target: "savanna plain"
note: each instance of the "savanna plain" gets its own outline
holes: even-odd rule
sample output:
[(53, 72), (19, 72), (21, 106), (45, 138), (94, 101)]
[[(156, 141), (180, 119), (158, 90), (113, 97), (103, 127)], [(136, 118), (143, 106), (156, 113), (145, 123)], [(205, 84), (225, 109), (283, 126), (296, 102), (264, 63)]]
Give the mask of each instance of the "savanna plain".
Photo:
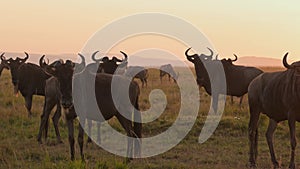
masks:
[[(234, 104), (230, 104), (230, 98), (228, 97), (222, 118), (216, 130), (210, 138), (202, 144), (198, 143), (198, 138), (207, 116), (210, 105), (210, 97), (203, 89), (199, 89), (200, 93), (200, 107), (196, 121), (192, 129), (182, 141), (176, 146), (170, 150), (162, 154), (152, 157), (140, 159), (135, 159), (128, 163), (125, 163), (125, 158), (107, 152), (93, 143), (86, 145), (87, 136), (85, 136), (85, 147), (84, 145), (85, 162), (82, 162), (79, 155), (79, 148), (76, 140), (75, 162), (70, 160), (67, 131), (67, 127), (64, 121), (60, 118), (59, 127), (63, 141), (62, 145), (57, 143), (51, 118), (49, 124), (48, 140), (39, 145), (36, 139), (40, 122), (40, 117), (43, 107), (43, 97), (34, 96), (32, 109), (33, 115), (32, 119), (28, 118), (23, 97), (15, 97), (13, 94), (13, 88), (9, 71), (5, 69), (0, 78), (0, 168), (6, 169), (11, 168), (30, 168), (34, 169), (47, 168), (55, 168), (59, 169), (72, 168), (94, 168), (107, 169), (114, 168), (118, 169), (133, 168), (163, 169), (192, 168), (201, 168), (205, 169), (218, 168), (226, 169), (239, 168), (246, 168), (248, 160), (248, 130), (249, 112), (247, 94), (240, 108), (238, 104), (239, 98), (234, 98)], [(147, 137), (154, 136), (168, 129), (174, 122), (178, 115), (180, 107), (180, 94), (178, 86), (174, 83), (168, 81), (166, 77), (161, 85), (159, 78), (159, 70), (155, 69), (149, 69), (148, 87), (142, 88), (140, 82), (141, 93), (139, 101), (141, 111), (148, 110), (150, 106), (149, 99), (149, 94), (154, 89), (161, 89), (165, 94), (167, 98), (167, 103), (166, 108), (159, 118), (152, 122), (143, 125), (143, 137)], [(287, 168), (289, 163), (290, 149), (289, 132), (287, 122), (283, 122), (279, 124), (274, 137), (275, 149), (277, 157), (283, 168)], [(265, 135), (268, 123), (268, 119), (265, 115), (261, 115), (259, 125), (258, 158), (257, 163), (259, 168), (271, 168), (272, 165), (266, 140)], [(123, 129), (114, 117), (108, 122), (117, 130), (124, 133)], [(281, 68), (274, 68), (269, 67), (261, 69), (268, 72), (282, 70)], [(296, 150), (296, 164), (300, 164), (299, 147)], [(300, 137), (300, 127), (297, 123), (297, 137)], [(181, 70), (180, 76), (184, 76), (184, 70)], [(76, 127), (75, 136), (78, 132)], [(190, 70), (194, 72), (193, 66)]]

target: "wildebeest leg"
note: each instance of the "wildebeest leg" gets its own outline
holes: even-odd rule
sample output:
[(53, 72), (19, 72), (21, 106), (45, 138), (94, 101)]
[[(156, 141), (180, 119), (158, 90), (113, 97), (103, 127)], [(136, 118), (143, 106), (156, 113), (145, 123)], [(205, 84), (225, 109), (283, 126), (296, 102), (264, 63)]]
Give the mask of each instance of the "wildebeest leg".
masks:
[(97, 122), (97, 144), (101, 144), (101, 136), (100, 132), (101, 124), (100, 122)]
[(79, 122), (78, 127), (79, 127), (78, 138), (78, 142), (80, 149), (81, 160), (84, 161), (83, 146), (84, 143), (83, 142), (84, 138), (83, 140), (84, 136), (84, 132), (83, 128)]
[(136, 100), (134, 114), (134, 127), (133, 125), (135, 137), (136, 138), (134, 142), (134, 153), (135, 157), (136, 157), (140, 158), (141, 156), (141, 139), (139, 138), (142, 138), (142, 123), (138, 123), (141, 122), (142, 118), (141, 117), (141, 112), (140, 114), (139, 109), (138, 100)]
[(127, 160), (132, 160), (133, 154), (133, 138), (135, 134), (134, 133), (133, 127), (132, 125), (132, 121), (129, 120), (119, 113), (118, 112), (116, 116), (119, 121), (124, 129), (125, 129), (126, 132), (128, 137), (127, 148)]
[(231, 105), (233, 105), (233, 96), (231, 96)]
[(75, 153), (74, 148), (74, 141), (75, 143), (74, 136), (74, 125), (73, 121), (75, 120), (72, 119), (67, 119), (68, 133), (68, 137), (70, 148), (71, 159), (73, 162), (74, 158), (74, 151)]
[[(48, 103), (45, 97), (45, 101), (42, 115), (41, 116), (41, 121), (39, 130), (38, 137), (37, 139), (39, 143), (42, 143), (41, 136), (42, 138), (42, 132), (44, 129), (46, 133), (45, 127), (46, 128), (47, 127), (48, 129), (48, 122), (49, 116), (51, 112), (51, 111), (55, 105), (56, 104), (48, 104), (49, 102)], [(44, 134), (47, 135), (47, 133)]]
[(54, 126), (57, 139), (58, 144), (59, 143), (62, 143), (61, 136), (60, 138), (60, 133), (58, 127), (58, 123), (61, 116), (61, 106), (59, 102), (57, 105), (57, 106), (54, 116), (52, 118), (53, 124)]
[(244, 95), (240, 97), (240, 101), (239, 105), (240, 109), (242, 107), (242, 103)]
[(273, 138), (274, 132), (277, 126), (277, 122), (271, 119), (269, 119), (269, 123), (268, 128), (266, 133), (266, 137), (269, 148), (270, 153), (272, 162), (274, 166), (274, 168), (278, 168), (279, 166), (278, 162), (277, 162), (274, 150), (273, 143)]
[(88, 129), (88, 133), (87, 146), (89, 142), (90, 144), (92, 141), (91, 137), (90, 139), (91, 134), (92, 122), (92, 120), (87, 119)]
[(147, 88), (147, 79), (144, 79), (144, 81)]
[(47, 139), (48, 133), (49, 123), (49, 119), (47, 119), (44, 129), (44, 136), (45, 142)]
[(249, 159), (250, 167), (256, 167), (257, 149), (258, 131), (258, 124), (259, 116), (260, 112), (258, 110), (254, 110), (254, 109), (250, 104), (250, 116), (248, 132), (249, 132), (249, 138), (250, 146)]
[(32, 95), (28, 95), (30, 96), (26, 96), (25, 99), (25, 105), (27, 109), (28, 113), (28, 117), (31, 118), (32, 116), (31, 108), (32, 106)]
[(294, 169), (295, 167), (294, 158), (295, 154), (295, 150), (297, 142), (296, 143), (295, 128), (295, 116), (291, 113), (290, 113), (288, 118), (288, 122), (290, 131), (290, 135), (291, 151), (291, 156), (289, 168)]
[(144, 81), (141, 77), (140, 80), (142, 84), (142, 89), (144, 86)]
[(215, 115), (216, 113), (217, 115), (218, 105), (218, 94), (214, 94), (213, 96), (212, 94), (212, 107)]

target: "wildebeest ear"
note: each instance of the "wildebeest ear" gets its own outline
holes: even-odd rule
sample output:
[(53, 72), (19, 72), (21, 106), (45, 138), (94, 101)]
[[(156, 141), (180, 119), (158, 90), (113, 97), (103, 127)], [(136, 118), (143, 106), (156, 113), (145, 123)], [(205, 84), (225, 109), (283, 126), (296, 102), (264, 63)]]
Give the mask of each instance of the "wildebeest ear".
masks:
[(123, 61), (122, 63), (118, 65), (118, 67), (123, 68), (127, 67), (128, 63), (127, 61)]
[(119, 59), (114, 56), (111, 60), (114, 62), (121, 62), (123, 61)]
[(10, 70), (10, 68), (8, 64), (4, 61), (2, 61), (0, 65), (5, 69)]
[(74, 68), (75, 67), (75, 63), (70, 60), (67, 60), (65, 64), (68, 65), (72, 66)]

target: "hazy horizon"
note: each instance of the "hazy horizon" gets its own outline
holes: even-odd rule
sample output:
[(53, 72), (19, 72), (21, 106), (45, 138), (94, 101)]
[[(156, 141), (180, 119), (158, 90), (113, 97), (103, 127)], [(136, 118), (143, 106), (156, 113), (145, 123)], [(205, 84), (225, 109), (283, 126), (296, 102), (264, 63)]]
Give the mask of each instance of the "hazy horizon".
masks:
[[(136, 0), (130, 1), (94, 1), (90, 2), (80, 1), (32, 1), (34, 0), (22, 1), (12, 0), (8, 1), (0, 2), (2, 9), (0, 10), (1, 20), (0, 34), (1, 38), (0, 44), (2, 52), (15, 52), (19, 53), (25, 51), (29, 53), (42, 53), (55, 55), (68, 53), (75, 54), (82, 50), (84, 45), (93, 34), (106, 25), (117, 19), (134, 14), (146, 12), (154, 12), (168, 14), (178, 17), (190, 23), (205, 34), (221, 57), (231, 57), (233, 53), (243, 56), (259, 56), (281, 59), (284, 53), (290, 52), (289, 60), (299, 60), (300, 50), (298, 46), (300, 43), (300, 17), (299, 2), (290, 0), (286, 1), (262, 1), (256, 0), (247, 2), (234, 0), (222, 1), (216, 3), (208, 0), (200, 1), (181, 1), (177, 0), (155, 1), (145, 1), (142, 3)], [(142, 49), (149, 46), (175, 50), (171, 51), (181, 58), (181, 52), (190, 46), (185, 46), (171, 40), (154, 37), (137, 37), (128, 39), (125, 50), (131, 55), (136, 52), (136, 49)], [(115, 48), (109, 52), (118, 53), (119, 48)], [(140, 39), (143, 39), (142, 44)]]

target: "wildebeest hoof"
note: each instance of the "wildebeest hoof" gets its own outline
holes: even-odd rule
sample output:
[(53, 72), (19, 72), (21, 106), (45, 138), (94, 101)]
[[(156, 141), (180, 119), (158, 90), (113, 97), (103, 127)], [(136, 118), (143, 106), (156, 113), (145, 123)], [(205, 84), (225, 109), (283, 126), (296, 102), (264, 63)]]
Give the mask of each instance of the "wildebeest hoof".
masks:
[(134, 158), (130, 158), (126, 157), (125, 161), (125, 165), (126, 164), (130, 163), (133, 159)]
[(275, 169), (277, 169), (281, 168), (281, 167), (278, 162), (274, 162), (276, 163), (273, 163), (273, 168)]
[(92, 139), (89, 137), (88, 136), (87, 143), (92, 143)]
[(84, 156), (85, 155), (82, 155), (81, 160), (84, 164), (86, 162)]
[(41, 144), (42, 144), (42, 140), (41, 139), (37, 139), (38, 143)]
[(254, 168), (257, 168), (257, 165), (254, 163), (249, 163), (245, 166), (247, 166), (247, 168), (252, 168), (250, 169)]
[(295, 169), (295, 164), (293, 163), (289, 165), (289, 169)]
[(64, 142), (63, 141), (59, 139), (60, 140), (57, 140), (58, 145), (59, 144), (63, 144)]

